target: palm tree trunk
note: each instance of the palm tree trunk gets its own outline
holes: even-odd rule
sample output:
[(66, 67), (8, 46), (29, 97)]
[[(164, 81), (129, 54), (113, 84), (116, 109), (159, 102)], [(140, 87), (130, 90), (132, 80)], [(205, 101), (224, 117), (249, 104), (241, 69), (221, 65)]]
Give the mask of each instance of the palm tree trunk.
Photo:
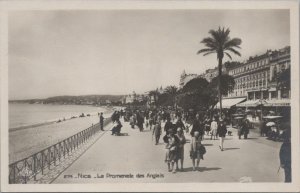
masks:
[(221, 87), (221, 83), (222, 67), (222, 60), (221, 56), (218, 60), (219, 63), (218, 64), (219, 75), (218, 80), (218, 93), (219, 97), (220, 111), (220, 119), (222, 116), (222, 102)]

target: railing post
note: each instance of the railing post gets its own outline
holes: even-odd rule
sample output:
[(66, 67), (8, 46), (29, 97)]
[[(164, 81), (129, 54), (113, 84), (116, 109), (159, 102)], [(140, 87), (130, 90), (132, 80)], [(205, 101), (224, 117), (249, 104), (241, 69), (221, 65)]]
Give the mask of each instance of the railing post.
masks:
[(16, 183), (16, 164), (13, 164), (13, 183)]
[(41, 156), (41, 163), (42, 161), (41, 166), (41, 171), (43, 175), (44, 173), (44, 151), (42, 151)]
[(63, 142), (63, 155), (65, 159), (65, 154), (66, 146), (65, 139)]
[(48, 168), (50, 171), (51, 158), (51, 150), (52, 149), (48, 148)]
[(60, 163), (61, 159), (61, 142), (59, 142), (58, 145), (58, 160)]
[(28, 161), (24, 160), (24, 170), (25, 170), (23, 178), (24, 178), (24, 183), (27, 184), (27, 174), (26, 176), (27, 172), (26, 169), (27, 171), (27, 162)]
[(34, 176), (33, 176), (35, 181), (36, 181), (37, 169), (37, 161), (36, 154), (34, 154), (33, 159), (33, 170)]
[(54, 147), (54, 154), (53, 152), (54, 156), (53, 155), (54, 162), (54, 166), (56, 166), (56, 145), (52, 146)]

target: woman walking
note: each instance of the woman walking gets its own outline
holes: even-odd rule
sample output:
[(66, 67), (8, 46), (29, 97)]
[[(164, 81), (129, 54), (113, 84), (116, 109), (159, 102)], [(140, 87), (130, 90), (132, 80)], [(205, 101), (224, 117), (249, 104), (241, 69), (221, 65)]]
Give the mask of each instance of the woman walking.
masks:
[(178, 161), (180, 158), (180, 167), (181, 165), (180, 169), (181, 171), (183, 170), (184, 154), (184, 146), (186, 142), (186, 139), (184, 135), (183, 129), (179, 128), (177, 130), (177, 136), (179, 140), (178, 151), (177, 164), (176, 162), (177, 169), (178, 171)]
[(214, 141), (217, 137), (217, 133), (218, 125), (216, 121), (215, 122), (215, 118), (213, 118), (213, 119), (210, 126), (211, 130), (211, 141), (213, 137), (214, 139)]
[[(200, 134), (197, 130), (195, 133), (194, 131), (194, 136), (192, 137), (190, 153), (190, 157), (192, 160), (193, 167), (193, 171), (196, 171), (196, 168), (197, 166), (197, 170), (198, 169), (200, 162), (200, 158), (204, 155), (201, 155), (201, 150), (200, 152), (201, 146), (201, 139)], [(195, 160), (197, 161), (196, 166), (196, 167), (195, 166)]]
[(219, 146), (221, 151), (223, 151), (224, 138), (225, 138), (227, 131), (226, 125), (225, 124), (223, 120), (220, 120), (220, 122), (217, 133), (218, 133), (220, 140), (220, 144)]

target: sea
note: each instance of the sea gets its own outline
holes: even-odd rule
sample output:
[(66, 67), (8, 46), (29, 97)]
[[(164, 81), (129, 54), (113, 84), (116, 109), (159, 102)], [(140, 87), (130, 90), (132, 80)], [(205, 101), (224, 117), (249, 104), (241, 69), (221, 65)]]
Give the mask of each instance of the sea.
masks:
[(63, 119), (67, 120), (74, 116), (75, 117), (79, 117), (82, 113), (86, 116), (88, 114), (91, 116), (97, 116), (101, 111), (105, 115), (111, 112), (111, 108), (105, 107), (100, 107), (84, 105), (62, 105), (42, 104), (38, 104), (16, 103), (9, 103), (9, 129), (12, 130), (38, 125), (47, 124), (58, 121)]

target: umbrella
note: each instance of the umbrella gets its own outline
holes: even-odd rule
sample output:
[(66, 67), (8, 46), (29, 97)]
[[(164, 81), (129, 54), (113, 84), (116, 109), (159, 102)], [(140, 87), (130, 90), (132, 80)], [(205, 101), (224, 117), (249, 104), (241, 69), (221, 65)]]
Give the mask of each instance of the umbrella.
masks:
[(236, 117), (233, 119), (243, 119), (245, 117)]
[(274, 126), (277, 125), (273, 122), (269, 122), (265, 125), (268, 126)]

